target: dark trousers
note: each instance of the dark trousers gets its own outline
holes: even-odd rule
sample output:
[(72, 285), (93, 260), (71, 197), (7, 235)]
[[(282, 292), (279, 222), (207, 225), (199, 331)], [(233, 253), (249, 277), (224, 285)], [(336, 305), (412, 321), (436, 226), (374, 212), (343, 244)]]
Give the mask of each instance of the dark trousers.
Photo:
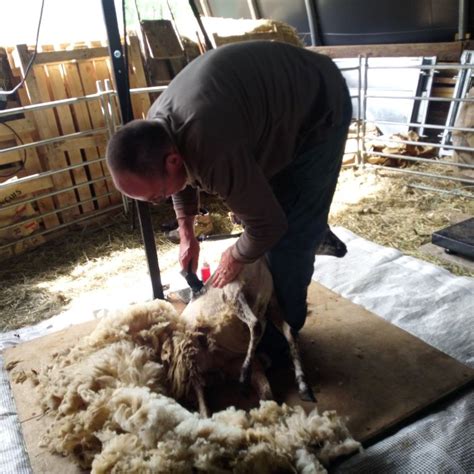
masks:
[[(271, 179), (270, 183), (279, 202), (286, 214), (288, 222), (288, 229), (285, 235), (266, 255), (270, 270), (273, 276), (275, 291), (286, 320), (295, 331), (299, 331), (304, 325), (307, 313), (307, 290), (314, 270), (315, 252), (325, 235), (329, 212), (341, 166), (351, 115), (350, 98), (346, 106), (346, 119), (343, 125), (332, 130), (326, 140), (297, 156), (290, 165)], [(269, 325), (262, 341), (262, 348), (267, 350), (269, 344), (274, 349), (282, 344), (281, 337), (273, 325)]]

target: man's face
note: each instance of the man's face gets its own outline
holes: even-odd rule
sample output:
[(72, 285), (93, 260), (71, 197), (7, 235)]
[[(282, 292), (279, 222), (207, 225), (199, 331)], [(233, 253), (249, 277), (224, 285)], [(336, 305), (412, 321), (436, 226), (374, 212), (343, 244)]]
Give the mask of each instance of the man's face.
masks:
[(114, 183), (117, 189), (123, 194), (137, 200), (150, 202), (156, 204), (160, 202), (183, 189), (186, 185), (186, 174), (183, 169), (183, 173), (175, 173), (164, 176), (142, 176), (132, 173), (123, 171), (119, 172), (111, 172)]

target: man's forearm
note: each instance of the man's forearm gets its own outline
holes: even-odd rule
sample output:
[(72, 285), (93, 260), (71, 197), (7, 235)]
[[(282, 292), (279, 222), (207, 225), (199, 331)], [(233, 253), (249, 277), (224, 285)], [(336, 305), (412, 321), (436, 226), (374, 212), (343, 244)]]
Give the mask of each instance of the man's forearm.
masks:
[(181, 240), (185, 239), (189, 241), (190, 239), (195, 238), (194, 232), (194, 228), (195, 216), (182, 216), (177, 218), (179, 235)]

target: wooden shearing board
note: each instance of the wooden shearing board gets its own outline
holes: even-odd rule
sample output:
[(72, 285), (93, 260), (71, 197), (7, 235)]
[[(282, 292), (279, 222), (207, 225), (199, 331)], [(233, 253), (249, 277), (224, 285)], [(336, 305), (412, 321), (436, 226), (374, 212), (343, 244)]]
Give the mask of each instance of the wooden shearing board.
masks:
[[(474, 371), (448, 356), (366, 310), (313, 282), (309, 291), (310, 315), (300, 337), (305, 369), (318, 399), (318, 410), (336, 410), (338, 414), (348, 417), (348, 425), (354, 437), (363, 442), (368, 442), (439, 400), (453, 393), (474, 380)], [(74, 464), (66, 459), (50, 454), (37, 446), (42, 434), (50, 422), (47, 416), (40, 416), (40, 410), (30, 381), (16, 383), (12, 380), (11, 385), (32, 466), (35, 473), (64, 474), (81, 472)], [(36, 369), (49, 361), (49, 354), (73, 346), (80, 338), (89, 334), (98, 322), (91, 321), (20, 345), (5, 351), (5, 364), (19, 360), (14, 371)], [(300, 403), (290, 371), (283, 369), (277, 369), (269, 374), (276, 399), (291, 404)], [(214, 389), (209, 395), (213, 408), (217, 409), (231, 402), (243, 408), (256, 403), (253, 397), (245, 399), (239, 396), (239, 390), (228, 386)], [(305, 403), (305, 408), (310, 409), (313, 405)]]

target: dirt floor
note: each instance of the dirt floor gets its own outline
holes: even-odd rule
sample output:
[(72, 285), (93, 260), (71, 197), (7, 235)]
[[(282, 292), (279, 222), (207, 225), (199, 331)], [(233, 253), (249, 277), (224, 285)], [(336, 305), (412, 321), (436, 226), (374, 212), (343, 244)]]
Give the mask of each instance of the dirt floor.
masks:
[[(28, 253), (3, 262), (0, 268), (0, 331), (6, 331), (33, 324), (57, 314), (95, 294), (99, 297), (101, 289), (107, 289), (109, 298), (132, 283), (142, 279), (146, 282), (146, 262), (138, 228), (133, 229), (129, 218), (122, 215), (115, 215), (99, 229), (71, 232), (61, 239), (56, 240)], [(473, 273), (463, 268), (426, 255), (418, 250), (421, 245), (431, 241), (431, 232), (445, 227), (464, 218), (474, 215), (474, 199), (410, 188), (413, 178), (389, 171), (357, 170), (350, 168), (342, 171), (331, 212), (330, 224), (344, 227), (367, 239), (385, 246), (394, 247), (409, 255), (426, 260), (446, 268), (454, 274), (474, 277)], [(159, 230), (161, 224), (174, 218), (170, 203), (161, 208), (153, 209), (152, 214), (155, 228), (161, 271), (165, 270), (176, 263), (178, 246), (168, 241)], [(228, 218), (226, 209), (215, 199), (205, 198), (202, 203), (211, 213), (216, 233), (229, 232), (235, 229)], [(458, 184), (452, 184), (447, 187), (462, 190)], [(428, 184), (440, 186), (434, 182)]]

